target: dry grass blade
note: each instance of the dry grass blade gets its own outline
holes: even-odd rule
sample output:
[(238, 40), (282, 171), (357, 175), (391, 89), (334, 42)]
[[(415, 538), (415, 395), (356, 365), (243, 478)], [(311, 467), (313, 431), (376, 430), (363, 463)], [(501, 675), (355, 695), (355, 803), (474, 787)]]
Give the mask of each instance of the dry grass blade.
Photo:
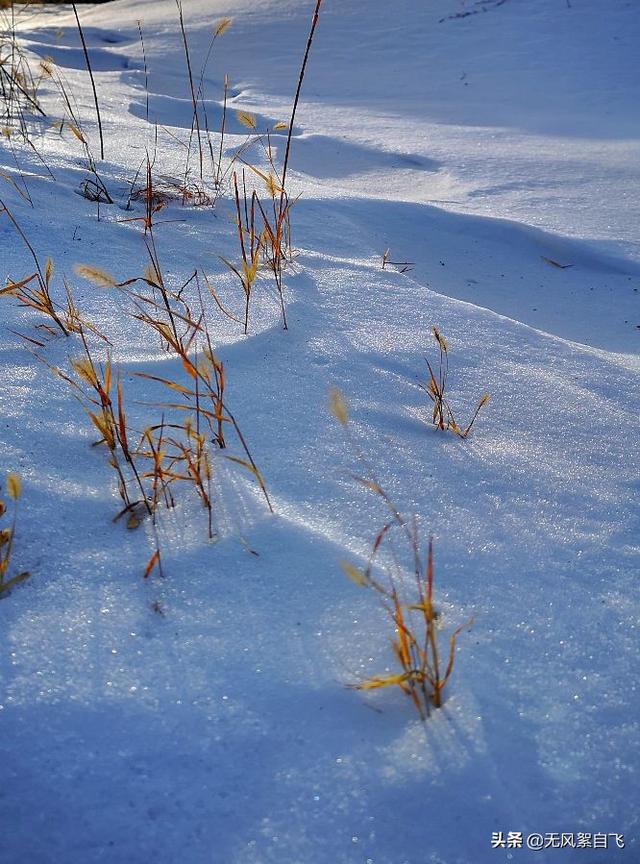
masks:
[(87, 68), (91, 83), (93, 94), (99, 132), (101, 160), (104, 160), (104, 144), (102, 124), (97, 93), (96, 87), (87, 47), (76, 6), (73, 2), (72, 7), (75, 17), (81, 42)]
[(152, 571), (156, 565), (160, 566), (160, 552), (156, 549), (153, 553), (146, 565), (143, 575), (143, 578), (148, 578)]

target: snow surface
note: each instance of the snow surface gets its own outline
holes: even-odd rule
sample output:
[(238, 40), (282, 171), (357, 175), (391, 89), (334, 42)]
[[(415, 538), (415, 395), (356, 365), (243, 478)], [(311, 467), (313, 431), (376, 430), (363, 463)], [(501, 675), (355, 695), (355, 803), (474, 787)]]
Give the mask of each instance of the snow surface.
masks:
[[(15, 559), (34, 576), (0, 604), (0, 861), (4, 864), (176, 864), (482, 864), (495, 861), (634, 862), (638, 853), (638, 442), (640, 309), (638, 4), (629, 0), (511, 0), (471, 16), (472, 1), (325, 0), (296, 123), (290, 177), (293, 191), (304, 193), (294, 211), (295, 271), (286, 277), (290, 331), (282, 331), (272, 291), (257, 289), (248, 338), (211, 310), (212, 331), (229, 376), (229, 399), (265, 477), (277, 514), (270, 516), (257, 489), (230, 465), (219, 465), (221, 539), (208, 543), (202, 509), (188, 498), (161, 521), (166, 578), (141, 579), (151, 539), (111, 522), (119, 504), (111, 473), (76, 400), (26, 350), (14, 331), (35, 335), (36, 316), (3, 297), (0, 466), (24, 477)], [(163, 398), (132, 373), (177, 374), (176, 365), (126, 316), (124, 300), (78, 279), (71, 270), (78, 260), (103, 267), (122, 280), (140, 271), (145, 261), (141, 229), (120, 206), (160, 122), (159, 172), (179, 177), (185, 139), (192, 114), (175, 6), (170, 0), (118, 0), (80, 10), (94, 66), (105, 128), (104, 176), (119, 204), (99, 208), (74, 193), (83, 175), (79, 142), (51, 132), (37, 142), (57, 180), (25, 148), (16, 151), (36, 206), (33, 210), (6, 184), (1, 193), (40, 254), (73, 279), (78, 304), (112, 340), (130, 402)], [(436, 591), (448, 627), (474, 616), (474, 626), (462, 635), (446, 704), (423, 725), (401, 692), (356, 693), (342, 686), (392, 667), (388, 623), (374, 596), (345, 580), (338, 561), (363, 557), (385, 516), (378, 502), (353, 482), (353, 450), (327, 409), (327, 390), (337, 384), (349, 400), (353, 431), (398, 506), (435, 537)], [(312, 9), (308, 0), (183, 0), (194, 66), (199, 70), (215, 20), (231, 14), (234, 24), (216, 44), (205, 89), (215, 119), (225, 72), (231, 77), (232, 109), (254, 111), (262, 123), (287, 120)], [(212, 210), (168, 206), (155, 233), (161, 260), (176, 285), (199, 266), (212, 273), (226, 298), (240, 298), (217, 255), (236, 255), (229, 198)], [(59, 64), (94, 142), (93, 102), (71, 11), (28, 11), (19, 16), (22, 43)], [(451, 398), (464, 416), (485, 389), (492, 397), (466, 443), (432, 430), (424, 391), (425, 354), (434, 359), (433, 324), (450, 340)], [(491, 850), (491, 832), (624, 832), (627, 849)], [(30, 260), (7, 219), (1, 218), (2, 277), (29, 273)], [(79, 346), (57, 338), (46, 345), (47, 359), (61, 365)], [(148, 123), (137, 19), (143, 23), (151, 96)], [(406, 275), (380, 265), (386, 247), (394, 260), (415, 262)], [(18, 176), (9, 149), (0, 145), (2, 171)], [(229, 152), (246, 137), (232, 119)], [(131, 409), (141, 427), (150, 408), (133, 403)]]

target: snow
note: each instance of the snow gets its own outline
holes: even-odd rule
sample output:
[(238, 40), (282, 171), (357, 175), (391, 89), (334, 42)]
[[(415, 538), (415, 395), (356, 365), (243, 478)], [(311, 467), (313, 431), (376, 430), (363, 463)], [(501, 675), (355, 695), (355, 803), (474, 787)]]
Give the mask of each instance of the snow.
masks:
[[(38, 316), (3, 296), (0, 467), (23, 478), (15, 557), (33, 576), (0, 603), (0, 862), (172, 864), (478, 864), (495, 861), (633, 861), (637, 850), (638, 692), (638, 412), (640, 245), (637, 238), (640, 138), (637, 4), (623, 0), (512, 0), (490, 3), (324, 0), (293, 136), (290, 182), (299, 199), (292, 216), (297, 259), (285, 282), (290, 329), (283, 332), (272, 288), (257, 283), (248, 333), (208, 308), (210, 328), (227, 371), (229, 401), (265, 477), (276, 515), (243, 472), (217, 458), (218, 540), (207, 541), (205, 512), (188, 493), (160, 521), (165, 577), (141, 578), (154, 541), (149, 524), (130, 532), (111, 520), (120, 507), (113, 476), (77, 401), (28, 351), (15, 331), (35, 336)], [(192, 113), (175, 5), (167, 0), (118, 0), (79, 9), (95, 72), (105, 130), (105, 162), (98, 167), (117, 204), (99, 207), (74, 193), (84, 173), (79, 142), (51, 131), (36, 141), (56, 181), (28, 149), (15, 147), (35, 205), (34, 210), (6, 183), (1, 194), (42, 259), (52, 256), (59, 298), (64, 273), (72, 280), (78, 306), (113, 342), (134, 427), (145, 426), (166, 394), (133, 374), (180, 375), (180, 367), (128, 316), (125, 298), (75, 276), (75, 262), (100, 266), (122, 280), (138, 274), (147, 261), (137, 205), (124, 211), (130, 184), (160, 123), (157, 174), (179, 177)], [(343, 686), (393, 668), (388, 622), (375, 596), (345, 579), (339, 561), (363, 561), (386, 516), (378, 501), (351, 478), (359, 469), (349, 438), (326, 409), (329, 387), (338, 385), (349, 403), (352, 433), (402, 513), (417, 515), (423, 538), (435, 537), (435, 591), (447, 631), (472, 616), (473, 626), (461, 635), (445, 705), (423, 724), (400, 691), (355, 692)], [(234, 21), (215, 46), (204, 89), (215, 128), (224, 73), (231, 77), (230, 108), (254, 112), (262, 125), (288, 119), (313, 4), (299, 0), (183, 0), (193, 65), (199, 71), (215, 21), (228, 14)], [(217, 256), (237, 258), (232, 201), (224, 195), (213, 208), (166, 207), (155, 230), (160, 259), (173, 286), (203, 267), (237, 309), (241, 293)], [(91, 90), (71, 11), (29, 8), (18, 17), (21, 42), (59, 65), (95, 146), (97, 139)], [(435, 360), (434, 323), (450, 341), (450, 399), (464, 420), (484, 390), (492, 395), (466, 442), (430, 428), (424, 357)], [(494, 831), (624, 833), (627, 849), (490, 849)], [(8, 220), (1, 216), (1, 276), (22, 277), (33, 265)], [(80, 350), (76, 337), (50, 339), (40, 353), (60, 367)], [(142, 19), (150, 91), (149, 124), (137, 21)], [(231, 115), (227, 148), (231, 153), (247, 136)], [(407, 274), (380, 264), (387, 247), (393, 260), (414, 262)], [(18, 177), (10, 149), (2, 143), (1, 171)], [(60, 110), (49, 84), (44, 104)], [(481, 14), (449, 18), (484, 5)], [(285, 136), (273, 140), (281, 160)]]

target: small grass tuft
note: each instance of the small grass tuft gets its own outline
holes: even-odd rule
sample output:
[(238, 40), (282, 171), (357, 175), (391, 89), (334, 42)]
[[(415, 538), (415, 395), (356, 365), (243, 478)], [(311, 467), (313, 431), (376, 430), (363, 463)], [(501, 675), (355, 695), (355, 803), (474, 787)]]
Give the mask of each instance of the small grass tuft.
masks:
[[(358, 586), (372, 589), (381, 596), (383, 606), (394, 629), (391, 645), (394, 657), (400, 671), (394, 674), (378, 675), (349, 686), (353, 689), (367, 691), (396, 685), (410, 698), (423, 721), (427, 718), (432, 708), (440, 708), (443, 703), (443, 691), (453, 672), (457, 639), (460, 632), (470, 625), (471, 620), (455, 628), (448, 637), (448, 648), (442, 649), (439, 634), (441, 614), (433, 603), (433, 540), (429, 537), (426, 568), (422, 567), (418, 549), (418, 539), (414, 532), (414, 524), (409, 525), (400, 514), (394, 513), (392, 521), (385, 524), (376, 535), (369, 560), (364, 570), (346, 561), (341, 563), (344, 572)], [(411, 599), (401, 600), (400, 577), (387, 574), (386, 581), (374, 578), (372, 571), (378, 551), (394, 523), (404, 529), (409, 528), (412, 551), (416, 555), (415, 581)], [(386, 499), (386, 492), (367, 483), (368, 487)]]
[(433, 425), (443, 431), (448, 430), (463, 439), (468, 436), (480, 411), (490, 398), (488, 393), (484, 393), (479, 400), (474, 413), (470, 421), (464, 428), (459, 426), (455, 419), (453, 412), (446, 398), (446, 391), (448, 372), (448, 343), (437, 327), (433, 326), (432, 333), (439, 347), (439, 362), (437, 376), (429, 361), (426, 360), (429, 373), (429, 378), (426, 385), (421, 385), (433, 403), (432, 416)]
[[(366, 566), (361, 568), (348, 561), (342, 561), (343, 572), (358, 586), (371, 589), (378, 594), (394, 632), (390, 643), (399, 672), (391, 674), (378, 675), (349, 686), (358, 690), (372, 690), (393, 686), (397, 687), (410, 698), (422, 721), (428, 717), (432, 709), (443, 705), (443, 691), (453, 672), (458, 635), (471, 621), (456, 627), (448, 636), (448, 649), (440, 645), (441, 614), (434, 604), (433, 540), (429, 538), (426, 557), (421, 553), (416, 519), (404, 517), (376, 477), (374, 471), (355, 441), (350, 438), (355, 453), (365, 472), (353, 478), (380, 499), (389, 515), (387, 520), (376, 534)], [(349, 434), (347, 405), (339, 390), (330, 391), (329, 404), (331, 412)], [(389, 548), (392, 566), (386, 567), (379, 562), (380, 553), (385, 543)], [(403, 556), (409, 563), (406, 569), (402, 567)]]

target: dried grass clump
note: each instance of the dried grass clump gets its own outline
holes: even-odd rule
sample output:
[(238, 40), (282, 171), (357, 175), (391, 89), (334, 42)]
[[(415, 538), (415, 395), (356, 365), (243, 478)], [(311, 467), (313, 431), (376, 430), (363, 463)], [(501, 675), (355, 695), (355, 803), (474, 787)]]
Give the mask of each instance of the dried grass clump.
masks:
[(137, 528), (145, 516), (151, 516), (155, 547), (142, 575), (146, 578), (156, 565), (162, 576), (162, 561), (155, 517), (158, 500), (152, 486), (150, 490), (144, 485), (148, 476), (139, 464), (139, 454), (131, 442), (137, 436), (127, 420), (119, 369), (115, 370), (108, 352), (103, 362), (96, 360), (88, 342), (86, 334), (81, 328), (79, 333), (83, 350), (81, 355), (71, 359), (69, 373), (51, 364), (40, 355), (36, 355), (50, 370), (70, 386), (99, 437), (94, 446), (104, 445), (108, 454), (108, 463), (117, 476), (117, 489), (123, 505), (115, 517), (115, 521), (127, 516), (126, 525), (129, 529)]
[[(441, 616), (434, 603), (433, 541), (429, 538), (426, 561), (421, 553), (416, 520), (404, 517), (376, 478), (372, 469), (356, 444), (352, 443), (366, 474), (354, 477), (362, 486), (375, 494), (383, 503), (390, 517), (376, 534), (366, 566), (362, 569), (347, 561), (342, 562), (343, 571), (358, 586), (369, 588), (378, 594), (393, 630), (391, 646), (399, 671), (394, 674), (378, 675), (350, 686), (358, 690), (372, 690), (387, 687), (397, 687), (410, 698), (422, 720), (426, 719), (432, 709), (443, 705), (443, 691), (453, 673), (457, 638), (462, 629), (470, 625), (470, 621), (454, 629), (450, 634), (445, 649), (440, 644)], [(348, 430), (348, 409), (342, 396), (336, 389), (330, 393), (330, 410), (343, 427)], [(390, 550), (391, 568), (379, 564), (379, 554), (386, 543)], [(410, 562), (411, 577), (406, 576), (400, 563), (403, 554)], [(380, 574), (373, 575), (376, 567)]]
[(432, 418), (433, 425), (442, 430), (448, 430), (463, 439), (468, 436), (480, 411), (490, 398), (488, 393), (484, 393), (480, 398), (470, 422), (463, 428), (459, 426), (455, 419), (453, 412), (445, 396), (447, 383), (448, 369), (448, 344), (445, 338), (434, 325), (431, 330), (439, 348), (439, 361), (438, 370), (436, 375), (429, 361), (426, 360), (429, 373), (429, 378), (426, 385), (421, 385), (433, 403)]
[[(291, 238), (291, 210), (297, 199), (291, 202), (286, 194), (281, 205), (280, 199), (283, 192), (282, 182), (275, 164), (270, 131), (254, 139), (264, 147), (269, 168), (266, 172), (241, 158), (237, 157), (247, 168), (263, 181), (266, 196), (255, 188), (248, 192), (247, 187), (246, 170), (242, 169), (241, 188), (238, 179), (238, 173), (234, 170), (232, 178), (241, 260), (237, 266), (221, 256), (222, 261), (236, 276), (240, 282), (245, 296), (244, 333), (248, 332), (249, 304), (255, 281), (262, 271), (272, 273), (284, 329), (288, 329), (284, 292), (283, 274), (287, 265), (293, 261), (294, 256)], [(252, 116), (240, 111), (246, 117), (254, 123)], [(283, 124), (276, 124), (275, 128)]]
[[(11, 563), (16, 530), (18, 503), (21, 493), (21, 481), (17, 474), (12, 473), (7, 476), (5, 484), (7, 497), (13, 502), (13, 516), (10, 527), (0, 527), (0, 598), (4, 597), (15, 586), (29, 577), (29, 573), (24, 571), (12, 576), (8, 576)], [(0, 524), (7, 513), (7, 505), (0, 497)]]
[[(415, 525), (409, 526), (399, 514), (394, 514), (395, 524), (411, 531), (409, 539), (415, 559), (413, 596), (409, 599), (401, 599), (401, 577), (388, 572), (381, 578), (375, 579), (372, 571), (377, 554), (388, 532), (393, 526), (393, 521), (385, 524), (376, 535), (367, 567), (361, 570), (349, 562), (342, 561), (343, 571), (355, 584), (372, 589), (379, 594), (394, 631), (391, 644), (395, 660), (400, 669), (397, 674), (378, 675), (350, 686), (358, 690), (370, 690), (393, 686), (399, 687), (412, 701), (421, 718), (426, 719), (432, 709), (443, 705), (443, 691), (453, 672), (456, 650), (456, 641), (460, 632), (472, 622), (467, 622), (455, 628), (448, 638), (448, 647), (442, 649), (439, 644), (440, 614), (433, 603), (433, 542), (429, 537), (426, 568), (420, 559)], [(374, 483), (359, 477), (362, 483), (386, 500), (386, 493)]]
[[(181, 0), (177, 0), (178, 18), (192, 103), (192, 119), (182, 180), (152, 176), (158, 149), (158, 128), (155, 134), (155, 155), (141, 163), (130, 188), (129, 201), (142, 201), (145, 211), (121, 221), (139, 222), (150, 261), (142, 274), (120, 282), (99, 268), (79, 264), (75, 272), (106, 289), (119, 291), (130, 304), (130, 313), (175, 361), (176, 373), (164, 378), (140, 373), (140, 377), (154, 380), (171, 393), (171, 400), (156, 405), (162, 411), (136, 429), (128, 420), (119, 370), (110, 357), (110, 342), (80, 313), (69, 283), (55, 273), (52, 259), (39, 257), (11, 210), (0, 200), (0, 217), (6, 216), (31, 257), (26, 275), (8, 281), (0, 292), (45, 317), (35, 334), (70, 336), (71, 359), (59, 369), (44, 356), (47, 339), (22, 335), (38, 358), (68, 384), (83, 407), (116, 476), (122, 506), (116, 518), (126, 517), (127, 527), (134, 528), (148, 517), (154, 526), (155, 548), (144, 574), (162, 565), (155, 527), (158, 508), (175, 506), (175, 486), (189, 484), (206, 510), (209, 537), (215, 536), (212, 482), (216, 458), (228, 459), (252, 474), (271, 510), (266, 484), (226, 398), (226, 369), (214, 352), (201, 293), (201, 278), (220, 310), (248, 330), (252, 290), (262, 272), (272, 276), (285, 330), (287, 326), (283, 274), (293, 255), (291, 239), (291, 202), (286, 187), (294, 122), (322, 0), (313, 0), (314, 10), (289, 121), (260, 131), (256, 117), (247, 111), (238, 111), (237, 121), (246, 128), (246, 142), (223, 164), (229, 82), (225, 74), (219, 149), (215, 154), (205, 95), (206, 72), (216, 41), (230, 28), (231, 19), (223, 18), (212, 27), (210, 45), (197, 80)], [(0, 107), (4, 115), (4, 135), (12, 152), (18, 128), (26, 144), (38, 155), (29, 135), (36, 115), (45, 116), (37, 95), (43, 81), (62, 103), (58, 119), (46, 125), (71, 145), (82, 148), (86, 172), (78, 190), (84, 197), (99, 204), (114, 202), (98, 170), (105, 153), (104, 133), (90, 54), (76, 7), (71, 4), (93, 94), (99, 139), (92, 143), (89, 127), (83, 126), (78, 105), (60, 70), (50, 58), (32, 58), (20, 52), (13, 18), (0, 36)], [(154, 238), (154, 228), (162, 222), (158, 214), (172, 201), (194, 206), (212, 206), (231, 181), (240, 252), (237, 263), (224, 262), (242, 283), (245, 314), (234, 315), (225, 308), (206, 276), (195, 270), (179, 288), (166, 284)], [(36, 207), (18, 164), (19, 178), (3, 177), (32, 208)], [(241, 157), (254, 143), (263, 148), (267, 165), (251, 166)], [(270, 135), (277, 130), (286, 132), (286, 150), (277, 167)], [(252, 170), (258, 188), (247, 190), (246, 173), (233, 170), (240, 162)], [(148, 75), (142, 30), (139, 26), (146, 82)], [(10, 554), (11, 542), (6, 534), (5, 551)], [(204, 173), (210, 159), (211, 173)]]
[[(264, 199), (254, 190), (248, 196), (243, 172), (243, 184), (242, 205), (238, 188), (237, 173), (233, 174), (233, 180), (242, 258), (240, 268), (225, 262), (238, 277), (245, 293), (245, 333), (247, 329), (249, 299), (257, 273), (259, 256), (273, 276), (284, 329), (288, 329), (288, 324), (284, 294), (284, 270), (293, 257), (291, 235), (291, 210), (297, 199), (290, 200), (286, 187), (295, 119), (313, 40), (318, 23), (322, 0), (316, 0), (294, 97), (289, 123), (276, 123), (272, 130), (259, 134), (255, 117), (251, 113), (244, 111), (235, 112), (238, 122), (256, 135), (249, 142), (261, 144), (268, 164), (267, 174), (242, 159), (242, 147), (234, 159), (240, 160), (264, 181), (267, 195)], [(281, 172), (276, 167), (271, 142), (271, 131), (288, 130)], [(251, 250), (249, 257), (245, 246), (246, 237)], [(257, 226), (257, 209), (262, 224)], [(225, 111), (226, 107), (226, 83), (225, 79)]]
[(145, 183), (138, 182), (138, 173), (131, 186), (128, 205), (132, 201), (142, 201), (145, 206), (146, 221), (151, 225), (153, 215), (172, 203), (180, 203), (184, 206), (199, 207), (211, 206), (214, 201), (213, 195), (205, 188), (204, 184), (194, 181), (187, 182), (168, 176), (153, 178), (152, 173), (152, 164), (148, 156)]
[[(148, 425), (139, 435), (139, 443), (131, 455), (148, 462), (139, 471), (140, 479), (150, 482), (150, 488), (143, 496), (145, 504), (153, 514), (160, 500), (172, 507), (171, 485), (180, 480), (191, 484), (207, 511), (209, 536), (213, 537), (213, 504), (211, 490), (212, 468), (211, 447), (224, 452), (222, 456), (247, 470), (257, 482), (270, 509), (271, 504), (263, 477), (250, 451), (243, 433), (227, 402), (225, 394), (226, 376), (224, 365), (214, 353), (202, 303), (197, 271), (176, 291), (170, 289), (164, 279), (150, 228), (147, 248), (151, 259), (143, 276), (119, 282), (103, 271), (86, 265), (76, 265), (76, 273), (100, 285), (121, 290), (132, 304), (131, 316), (155, 334), (164, 350), (178, 361), (187, 380), (136, 372), (138, 377), (156, 382), (171, 393), (172, 401), (158, 403), (163, 412), (162, 422)], [(197, 284), (200, 310), (197, 314), (186, 298), (186, 290), (190, 283)], [(229, 430), (241, 454), (227, 453)], [(183, 418), (178, 422), (164, 421), (166, 411)], [(112, 437), (123, 447), (116, 429)]]
[(228, 80), (225, 74), (224, 93), (224, 103), (220, 133), (220, 139), (217, 163), (215, 157), (206, 105), (205, 88), (205, 78), (208, 65), (211, 58), (216, 40), (222, 36), (232, 24), (232, 19), (227, 17), (220, 19), (213, 28), (209, 45), (201, 70), (199, 83), (196, 88), (191, 53), (183, 12), (182, 0), (176, 0), (180, 30), (182, 40), (192, 105), (192, 116), (190, 132), (186, 149), (187, 153), (185, 164), (183, 188), (188, 189), (191, 183), (190, 178), (191, 169), (190, 164), (194, 138), (197, 146), (199, 188), (203, 188), (205, 176), (205, 163), (207, 151), (210, 159), (213, 182), (216, 189), (220, 187), (223, 173), (222, 168), (223, 145), (225, 134), (228, 85)]

